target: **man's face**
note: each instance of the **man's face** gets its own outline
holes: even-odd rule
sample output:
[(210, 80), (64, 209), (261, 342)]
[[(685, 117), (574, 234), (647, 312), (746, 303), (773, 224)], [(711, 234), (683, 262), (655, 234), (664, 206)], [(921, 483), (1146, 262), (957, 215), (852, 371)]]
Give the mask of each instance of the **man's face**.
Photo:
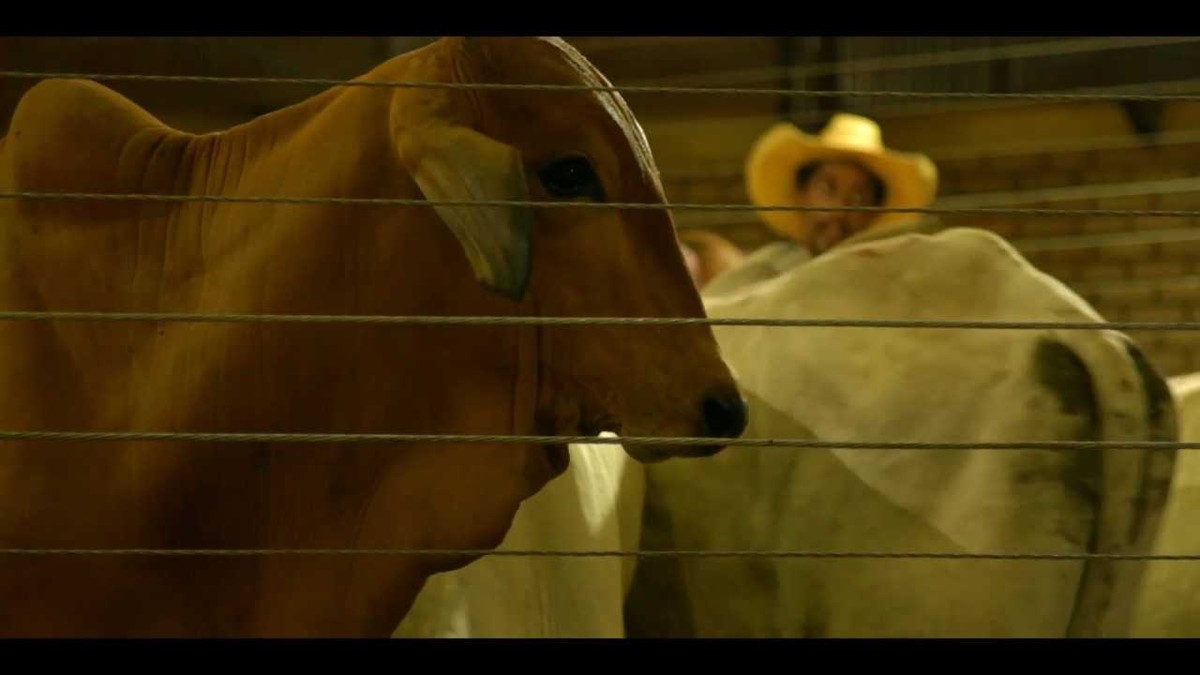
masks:
[[(852, 162), (835, 160), (821, 163), (809, 177), (808, 182), (801, 186), (801, 205), (817, 207), (878, 206), (875, 177), (860, 166)], [(830, 212), (810, 211), (806, 213), (810, 226), (805, 243), (814, 256), (822, 253), (843, 240), (867, 228), (879, 214), (871, 212), (858, 212), (836, 211)]]

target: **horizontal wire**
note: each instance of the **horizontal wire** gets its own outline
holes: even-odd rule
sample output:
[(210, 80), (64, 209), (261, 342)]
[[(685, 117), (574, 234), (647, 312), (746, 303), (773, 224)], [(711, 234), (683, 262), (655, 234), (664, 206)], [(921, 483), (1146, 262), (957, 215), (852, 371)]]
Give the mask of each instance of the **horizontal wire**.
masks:
[(1200, 216), (1200, 210), (1144, 210), (1013, 208), (825, 206), (683, 203), (597, 202), (494, 200), (460, 200), (436, 201), (413, 198), (376, 198), (306, 197), (139, 194), (12, 191), (0, 193), (0, 199), (111, 201), (261, 203), (304, 205), (341, 205), (483, 207), (538, 207), (561, 208), (721, 211), (873, 212), (878, 213), (1030, 215), (1132, 216), (1187, 217)]
[(118, 312), (54, 311), (0, 311), (0, 321), (42, 320), (57, 321), (128, 321), (218, 323), (324, 323), (422, 325), (511, 325), (589, 326), (598, 325), (675, 326), (698, 325), (739, 326), (873, 328), (1040, 330), (1144, 330), (1189, 331), (1200, 330), (1200, 322), (1068, 322), (1024, 321), (802, 319), (690, 317), (565, 317), (543, 316), (351, 315), (326, 315)]
[(796, 558), (819, 559), (916, 559), (1070, 561), (1076, 560), (1191, 561), (1200, 560), (1200, 554), (1074, 553), (988, 553), (836, 551), (762, 550), (603, 550), (431, 549), (340, 549), (314, 548), (230, 549), (146, 549), (0, 548), (0, 555), (132, 555), (155, 556), (219, 556), (372, 555), (542, 557), (585, 558), (645, 558), (668, 557), (713, 558)]
[(1080, 94), (1046, 93), (956, 92), (813, 90), (789, 88), (680, 87), (666, 86), (612, 86), (512, 83), (474, 83), (419, 81), (376, 81), (321, 78), (123, 74), (0, 71), (0, 78), (19, 79), (81, 79), (119, 81), (153, 81), (258, 84), (289, 84), (399, 88), (587, 92), (761, 95), (813, 97), (838, 97), (988, 99), (1073, 101), (1169, 101), (1200, 102), (1200, 94)]
[(821, 449), (959, 450), (1092, 449), (1167, 450), (1200, 449), (1200, 442), (1140, 441), (1035, 441), (993, 442), (825, 441), (806, 438), (755, 438), (594, 436), (426, 434), (344, 433), (250, 433), (228, 432), (160, 432), (28, 431), (0, 430), (0, 440), (131, 441), (176, 441), (282, 443), (378, 442), (397, 443), (507, 443), (540, 445), (561, 444), (618, 445), (625, 446), (642, 445), (766, 447)]

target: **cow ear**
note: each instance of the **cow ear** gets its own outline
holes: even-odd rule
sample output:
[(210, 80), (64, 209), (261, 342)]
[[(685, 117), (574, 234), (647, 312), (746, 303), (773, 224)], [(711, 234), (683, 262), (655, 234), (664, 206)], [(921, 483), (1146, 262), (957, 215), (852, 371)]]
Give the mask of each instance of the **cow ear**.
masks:
[[(402, 158), (425, 198), (430, 201), (530, 201), (521, 154), (514, 148), (467, 127), (451, 125), (429, 125), (410, 132), (403, 146)], [(450, 206), (434, 205), (435, 210), (460, 243), (477, 279), (486, 286), (510, 299), (519, 300), (525, 295), (531, 273), (533, 210), (527, 206)]]

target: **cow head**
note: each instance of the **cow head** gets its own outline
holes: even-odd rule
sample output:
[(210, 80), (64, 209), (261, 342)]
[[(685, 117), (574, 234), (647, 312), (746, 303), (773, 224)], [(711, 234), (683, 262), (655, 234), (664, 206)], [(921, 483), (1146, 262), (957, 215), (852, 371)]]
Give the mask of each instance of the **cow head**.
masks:
[[(426, 198), (432, 201), (483, 200), (577, 202), (584, 205), (611, 202), (665, 203), (665, 197), (647, 141), (626, 103), (615, 93), (588, 91), (448, 89), (398, 89), (392, 104), (394, 139), (403, 162)], [(703, 307), (686, 269), (670, 214), (665, 209), (483, 207), (441, 207), (437, 213), (457, 238), (479, 282), (513, 303), (512, 312), (534, 312), (542, 316), (704, 317)], [(574, 435), (611, 431), (627, 436), (698, 436), (732, 438), (742, 433), (748, 413), (707, 325), (689, 326), (546, 326), (537, 328), (539, 380), (536, 420), (540, 433)], [(557, 39), (525, 38), (445, 39), (425, 49), (423, 57), (439, 64), (427, 70), (456, 83), (531, 83), (561, 85), (612, 86), (576, 51)], [(673, 447), (626, 446), (632, 457), (651, 462), (671, 456), (704, 456), (718, 451), (722, 445)]]

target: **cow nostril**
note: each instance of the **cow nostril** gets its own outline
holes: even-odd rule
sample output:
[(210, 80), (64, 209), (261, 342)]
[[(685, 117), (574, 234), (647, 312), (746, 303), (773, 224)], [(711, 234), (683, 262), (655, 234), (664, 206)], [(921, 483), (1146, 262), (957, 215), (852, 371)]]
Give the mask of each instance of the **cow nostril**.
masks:
[(746, 403), (741, 396), (735, 393), (723, 393), (706, 396), (703, 403), (703, 412), (706, 437), (727, 438), (737, 438), (744, 432), (748, 419), (748, 411)]

